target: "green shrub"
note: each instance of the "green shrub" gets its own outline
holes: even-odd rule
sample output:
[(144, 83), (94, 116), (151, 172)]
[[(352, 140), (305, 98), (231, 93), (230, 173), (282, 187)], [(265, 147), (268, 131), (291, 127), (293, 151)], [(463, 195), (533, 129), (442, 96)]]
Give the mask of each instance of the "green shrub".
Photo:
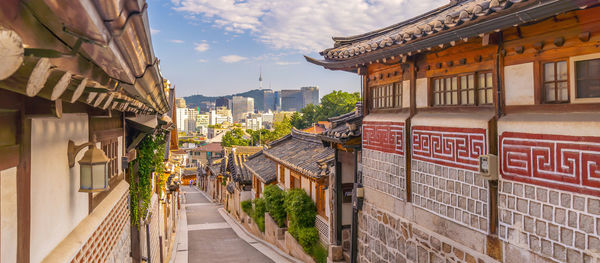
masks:
[(262, 232), (264, 232), (265, 228), (265, 218), (264, 218), (266, 210), (265, 201), (263, 198), (257, 198), (253, 200), (254, 205), (253, 214), (252, 218), (256, 223), (261, 231)]
[(312, 246), (317, 244), (319, 240), (319, 235), (318, 230), (314, 227), (307, 227), (305, 228), (299, 228), (297, 233), (298, 237), (297, 240), (307, 253), (311, 251)]
[(287, 215), (284, 204), (285, 198), (285, 192), (276, 185), (268, 185), (264, 191), (264, 195), (266, 206), (267, 211), (276, 222), (279, 227), (284, 227)]
[(313, 245), (310, 252), (309, 253), (315, 260), (318, 263), (325, 263), (327, 260), (328, 255), (328, 251), (324, 246), (319, 243)]
[(260, 231), (264, 233), (265, 229), (265, 220), (264, 213), (262, 217), (257, 217), (254, 219), (257, 225), (260, 230)]
[(241, 206), (243, 211), (250, 216), (252, 216), (252, 201), (250, 200), (246, 200), (241, 202)]
[(293, 223), (300, 227), (310, 227), (314, 226), (316, 215), (316, 207), (314, 203), (311, 198), (307, 195), (305, 191), (301, 189), (292, 189), (287, 193), (285, 200), (286, 211), (289, 217), (290, 221), (290, 225)]
[(255, 214), (259, 217), (264, 217), (264, 215), (266, 211), (265, 200), (262, 198), (257, 198), (253, 200), (254, 206), (254, 210)]

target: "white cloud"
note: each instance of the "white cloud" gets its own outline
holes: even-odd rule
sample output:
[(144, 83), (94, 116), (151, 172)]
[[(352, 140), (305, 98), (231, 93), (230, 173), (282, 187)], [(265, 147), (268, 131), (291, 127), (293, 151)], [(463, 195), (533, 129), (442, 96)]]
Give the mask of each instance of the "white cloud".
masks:
[(184, 41), (182, 40), (174, 39), (172, 40), (168, 40), (173, 43), (180, 44), (184, 43)]
[(149, 30), (151, 31), (151, 35), (154, 35), (159, 33), (160, 31), (160, 30), (152, 28)]
[(293, 65), (300, 64), (300, 62), (293, 62), (283, 61), (279, 61), (274, 64), (284, 66), (289, 65)]
[(333, 45), (331, 36), (349, 36), (364, 33), (397, 23), (448, 3), (448, 0), (248, 0), (244, 1), (232, 0), (213, 1), (205, 0), (172, 0), (175, 9), (188, 15), (211, 21), (217, 27), (236, 34), (243, 33), (250, 33), (258, 40), (277, 49), (286, 49), (304, 52), (320, 51)]
[(198, 59), (197, 62), (202, 63), (206, 63), (209, 61), (206, 59)]
[(209, 49), (209, 44), (204, 42), (202, 43), (194, 43), (195, 47), (194, 49), (199, 52), (203, 52)]
[(249, 59), (246, 57), (235, 55), (226, 55), (228, 56), (223, 56), (219, 59), (222, 59), (220, 60), (226, 63), (235, 63)]

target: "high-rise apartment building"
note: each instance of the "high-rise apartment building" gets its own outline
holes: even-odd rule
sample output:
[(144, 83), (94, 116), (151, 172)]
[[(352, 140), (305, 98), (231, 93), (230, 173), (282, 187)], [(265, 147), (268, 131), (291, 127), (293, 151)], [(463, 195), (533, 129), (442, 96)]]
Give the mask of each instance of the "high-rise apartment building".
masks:
[(304, 105), (304, 107), (309, 104), (311, 104), (315, 105), (319, 104), (319, 90), (317, 86), (310, 86), (308, 87), (303, 87), (302, 86), (301, 91), (303, 95)]
[(245, 119), (245, 114), (250, 113), (254, 112), (254, 99), (252, 98), (237, 96), (233, 96), (233, 120), (234, 122), (238, 122)]

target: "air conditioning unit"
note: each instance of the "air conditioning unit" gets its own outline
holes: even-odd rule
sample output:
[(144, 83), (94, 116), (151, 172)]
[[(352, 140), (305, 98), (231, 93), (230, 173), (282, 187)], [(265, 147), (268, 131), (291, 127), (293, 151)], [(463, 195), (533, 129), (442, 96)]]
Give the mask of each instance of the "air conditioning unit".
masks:
[(492, 154), (487, 154), (489, 155), (483, 155), (479, 156), (479, 172), (481, 177), (487, 180), (498, 180), (498, 161), (497, 156)]

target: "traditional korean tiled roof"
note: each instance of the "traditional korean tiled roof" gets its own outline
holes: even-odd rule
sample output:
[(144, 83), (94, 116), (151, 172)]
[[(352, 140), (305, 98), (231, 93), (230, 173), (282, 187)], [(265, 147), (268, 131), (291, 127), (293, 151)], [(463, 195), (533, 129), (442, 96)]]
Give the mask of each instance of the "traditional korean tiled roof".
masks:
[[(325, 60), (318, 60), (306, 57), (307, 61), (333, 69), (344, 69), (357, 68), (361, 65), (379, 60), (389, 59), (395, 56), (408, 56), (428, 49), (466, 39), (505, 28), (546, 18), (561, 12), (569, 11), (594, 4), (595, 1), (578, 0), (572, 1), (545, 0), (539, 1), (515, 0), (455, 0), (446, 5), (406, 21), (381, 29), (363, 34), (349, 37), (334, 37), (334, 47), (320, 52)], [(345, 61), (351, 63), (339, 63)]]
[(324, 160), (331, 158), (334, 158), (334, 150), (328, 147), (324, 147), (321, 141), (316, 134), (312, 134), (293, 129), (292, 129), (291, 133), (278, 140), (271, 143), (268, 150), (263, 151), (266, 156), (273, 160), (291, 168), (304, 175), (315, 178), (321, 178), (321, 168), (318, 162)]
[(324, 141), (343, 142), (349, 139), (356, 137), (360, 137), (362, 134), (362, 128), (361, 130), (362, 122), (362, 103), (358, 102), (356, 106), (354, 111), (338, 116), (330, 118), (331, 124), (331, 128), (322, 133), (319, 137)]
[(219, 175), (221, 172), (221, 165), (224, 161), (223, 162), (223, 158), (218, 159), (212, 160), (212, 161), (208, 166), (208, 168), (213, 176)]
[(235, 183), (231, 182), (228, 184), (227, 185), (226, 189), (229, 193), (233, 194), (234, 192), (235, 187)]
[(234, 182), (242, 184), (251, 184), (251, 176), (249, 172), (243, 164), (246, 160), (248, 156), (254, 154), (262, 149), (261, 147), (251, 146), (236, 146), (232, 147), (227, 147), (224, 149), (226, 161), (221, 168), (224, 175), (230, 175)]
[(277, 176), (276, 163), (266, 157), (263, 153), (263, 151), (260, 151), (248, 157), (248, 160), (244, 164), (248, 171), (252, 174), (258, 177), (263, 183), (268, 184), (276, 180)]

